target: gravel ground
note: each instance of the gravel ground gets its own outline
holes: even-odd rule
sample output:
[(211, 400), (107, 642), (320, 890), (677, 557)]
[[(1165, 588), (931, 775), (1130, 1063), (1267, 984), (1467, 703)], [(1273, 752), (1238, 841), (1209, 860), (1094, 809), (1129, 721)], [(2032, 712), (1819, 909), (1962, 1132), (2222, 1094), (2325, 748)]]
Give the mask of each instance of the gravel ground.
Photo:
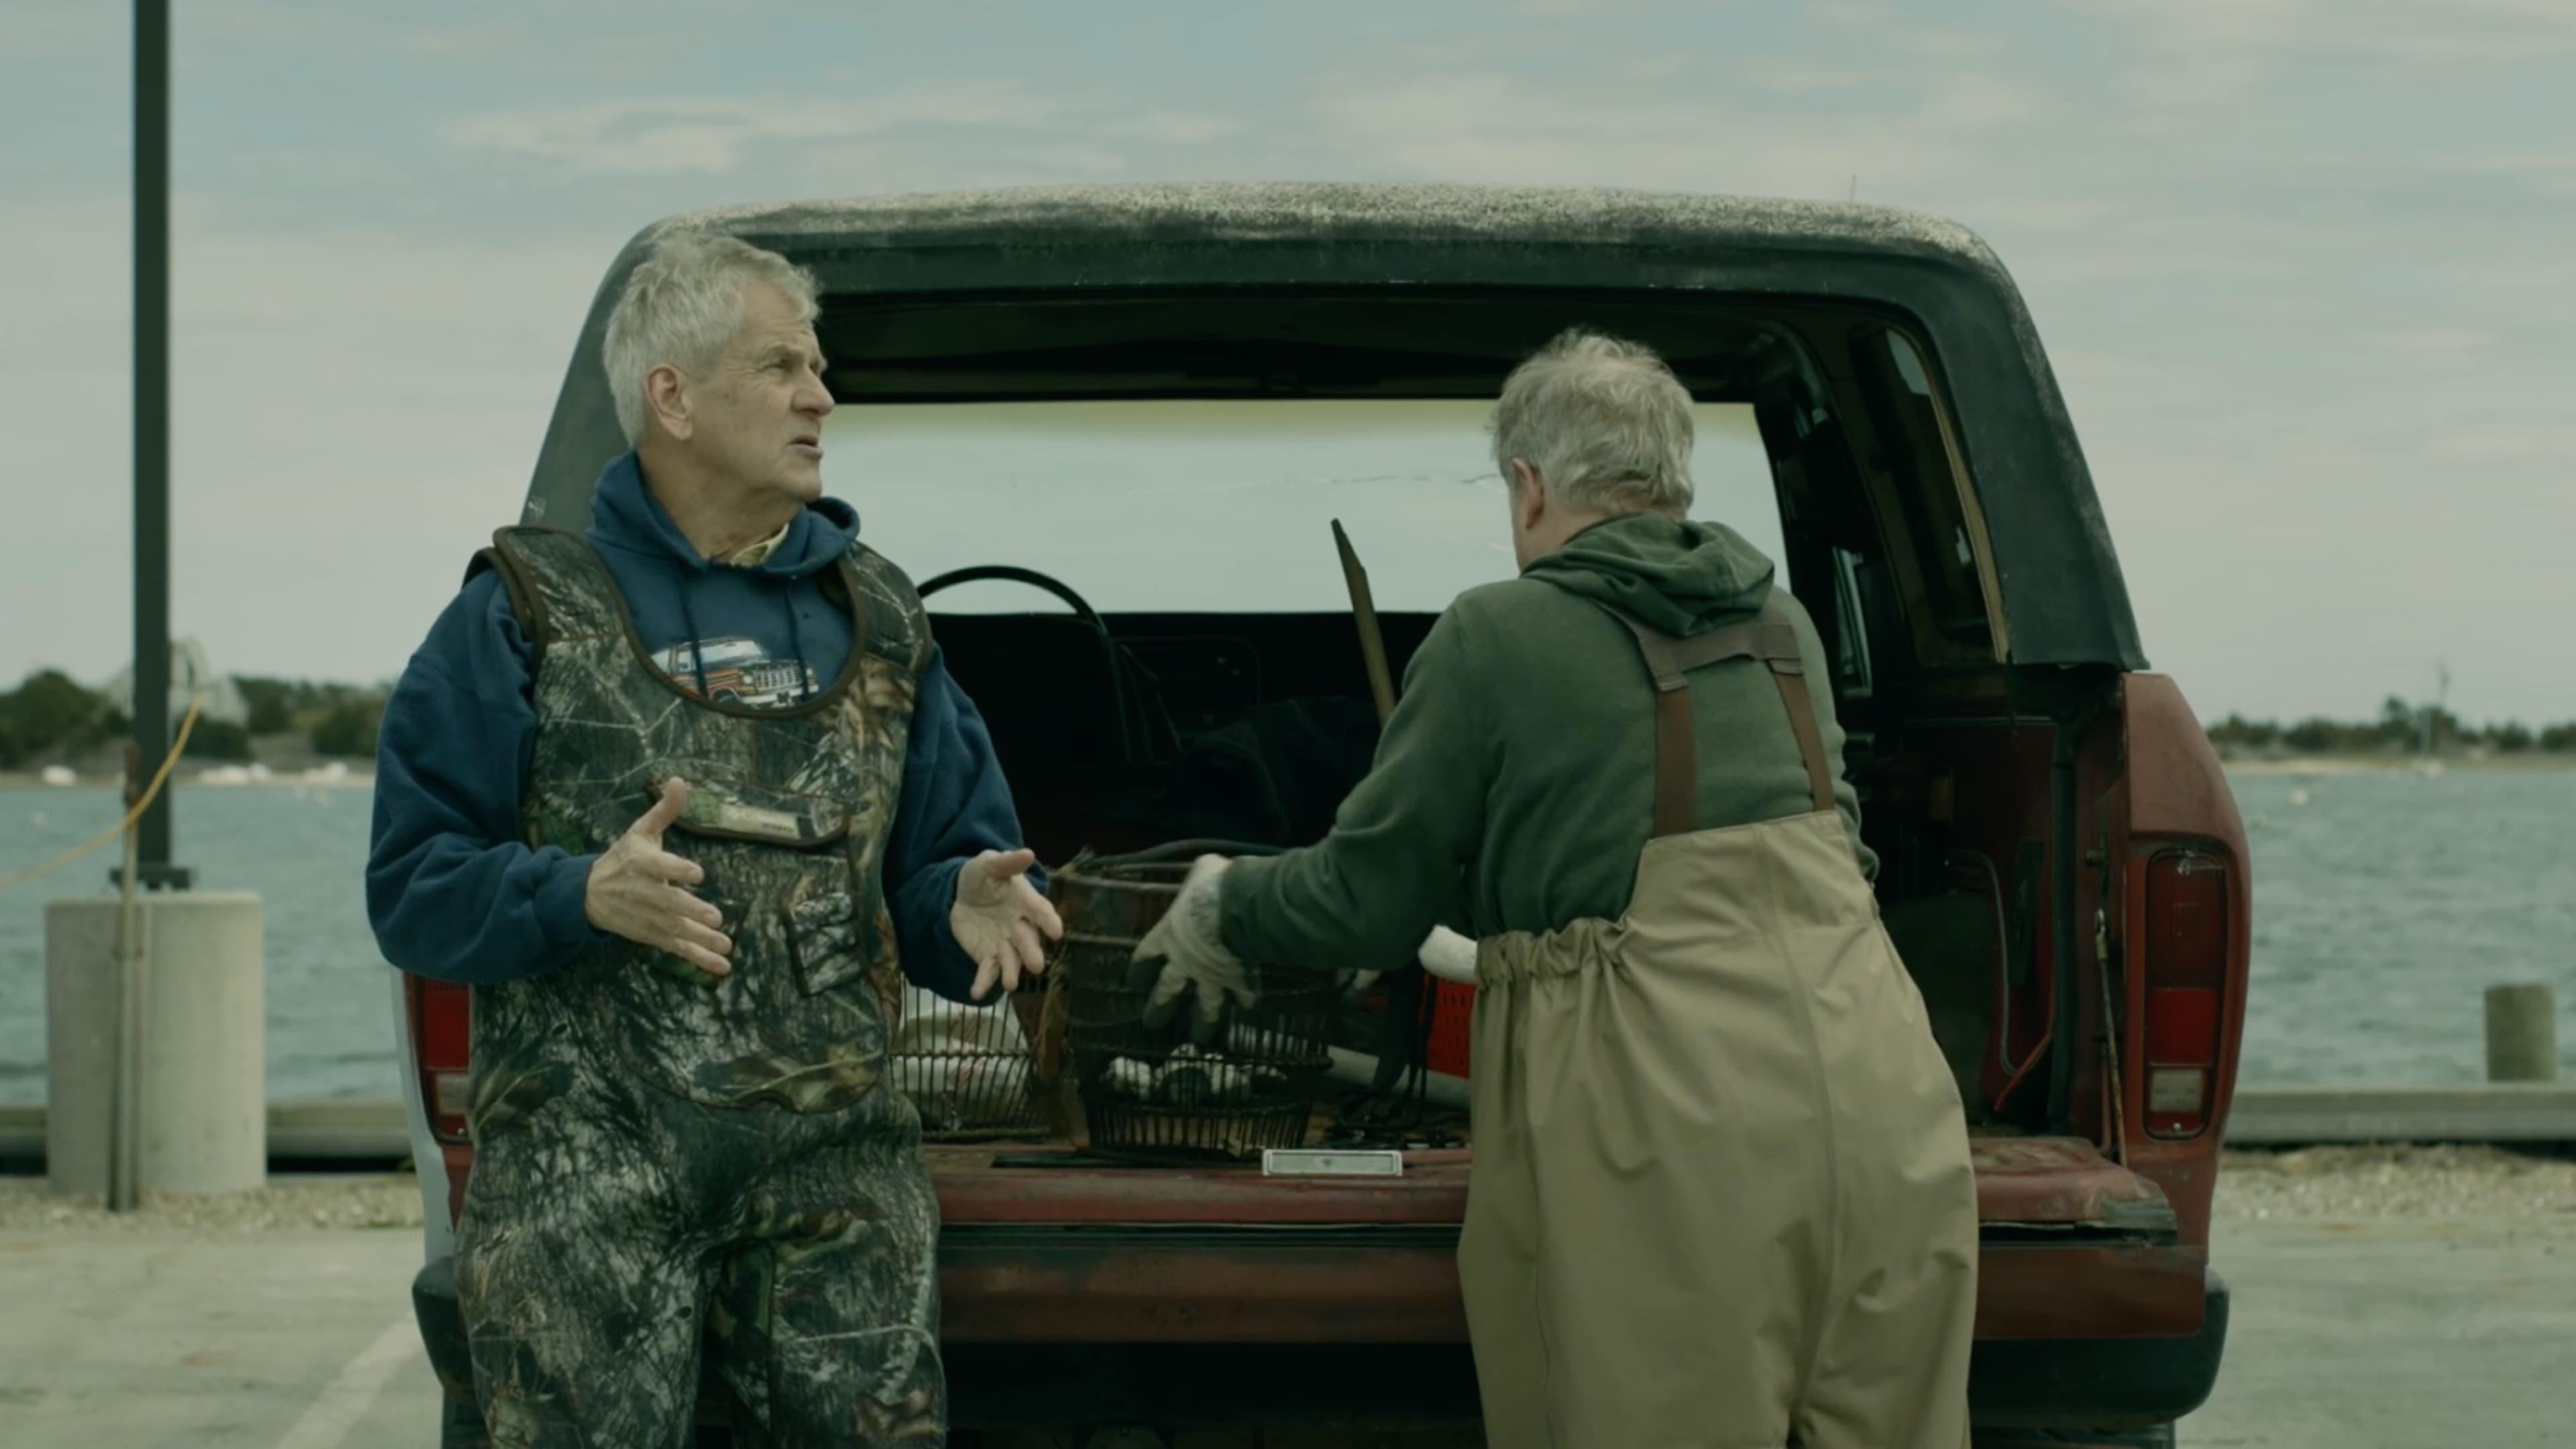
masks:
[(2230, 1151), (2224, 1155), (2216, 1189), (2215, 1216), (2242, 1219), (2383, 1218), (2449, 1218), (2576, 1214), (2576, 1159), (2465, 1145), (2322, 1146), (2283, 1152)]
[[(2576, 1214), (2576, 1159), (2511, 1152), (2488, 1146), (2317, 1147), (2285, 1152), (2230, 1151), (2223, 1160), (2214, 1209), (2221, 1219), (2467, 1218)], [(0, 1232), (67, 1227), (126, 1229), (264, 1230), (295, 1227), (417, 1229), (423, 1220), (417, 1184), (409, 1176), (281, 1176), (257, 1192), (228, 1196), (149, 1195), (142, 1210), (132, 1215), (107, 1214), (97, 1203), (55, 1197), (40, 1178), (0, 1178)]]
[(86, 1201), (52, 1195), (42, 1177), (0, 1177), (0, 1231), (25, 1231), (49, 1228), (100, 1228), (149, 1232), (176, 1229), (218, 1232), (306, 1228), (342, 1229), (351, 1228), (418, 1229), (423, 1221), (418, 1181), (406, 1175), (354, 1176), (276, 1176), (267, 1187), (245, 1194), (203, 1195), (149, 1193), (135, 1214), (110, 1214), (93, 1198)]

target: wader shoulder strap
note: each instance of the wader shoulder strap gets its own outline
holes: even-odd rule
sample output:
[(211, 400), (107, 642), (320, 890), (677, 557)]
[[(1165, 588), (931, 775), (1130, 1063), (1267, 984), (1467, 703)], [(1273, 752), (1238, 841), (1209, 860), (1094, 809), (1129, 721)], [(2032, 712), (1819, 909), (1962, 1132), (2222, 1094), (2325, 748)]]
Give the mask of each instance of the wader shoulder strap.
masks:
[(477, 554), (467, 574), (467, 581), (488, 570), (497, 574), (518, 625), (541, 658), (555, 641), (617, 634), (623, 630), (623, 605), (608, 570), (584, 536), (566, 529), (519, 524), (496, 531), (491, 546)]
[(854, 619), (854, 645), (905, 669), (916, 678), (928, 667), (933, 641), (926, 609), (916, 589), (901, 569), (862, 542), (852, 543), (826, 587), (846, 594)]
[(1773, 595), (1754, 619), (1685, 638), (1666, 634), (1615, 610), (1609, 610), (1634, 636), (1658, 689), (1654, 833), (1657, 837), (1689, 833), (1697, 828), (1698, 775), (1695, 724), (1687, 677), (1693, 670), (1730, 659), (1749, 658), (1763, 662), (1771, 672), (1807, 769), (1814, 809), (1834, 810), (1833, 782), (1807, 682), (1798, 635)]

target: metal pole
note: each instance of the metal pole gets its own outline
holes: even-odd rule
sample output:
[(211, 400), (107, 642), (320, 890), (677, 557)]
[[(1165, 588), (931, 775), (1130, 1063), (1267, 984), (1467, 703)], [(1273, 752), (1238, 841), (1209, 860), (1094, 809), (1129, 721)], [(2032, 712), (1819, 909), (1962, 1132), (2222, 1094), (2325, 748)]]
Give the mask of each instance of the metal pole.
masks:
[[(135, 0), (133, 227), (134, 512), (133, 723), (135, 741), (145, 772), (156, 770), (170, 747), (169, 558), (169, 0)], [(141, 885), (185, 887), (188, 873), (171, 869), (171, 791), (164, 790), (140, 821), (137, 859)]]

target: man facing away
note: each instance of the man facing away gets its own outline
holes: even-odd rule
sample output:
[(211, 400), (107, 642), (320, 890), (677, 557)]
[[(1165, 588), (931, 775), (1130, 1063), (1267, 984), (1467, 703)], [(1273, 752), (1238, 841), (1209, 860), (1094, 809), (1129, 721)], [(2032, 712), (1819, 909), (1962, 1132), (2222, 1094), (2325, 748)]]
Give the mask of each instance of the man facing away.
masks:
[(751, 1443), (934, 1446), (945, 1441), (946, 1400), (937, 1343), (936, 1202), (919, 1151), (919, 1118), (886, 1071), (903, 979), (968, 1002), (1043, 968), (1043, 938), (1059, 934), (980, 718), (943, 668), (918, 599), (900, 570), (858, 541), (855, 512), (821, 493), (821, 421), (834, 405), (822, 381), (815, 280), (779, 256), (729, 238), (669, 240), (631, 274), (607, 327), (603, 361), (630, 451), (601, 474), (590, 530), (504, 529), (407, 667), (384, 717), (367, 899), (384, 956), (404, 971), (473, 985), (471, 1126), (477, 1153), (458, 1231), (458, 1279), (481, 1405), (498, 1446), (685, 1446), (708, 1326)]
[(1475, 1163), (1459, 1261), (1490, 1443), (1501, 1449), (1846, 1449), (1962, 1449), (1978, 1222), (1962, 1106), (1916, 990), (1880, 926), (1854, 792), (1838, 778), (1841, 744), (1816, 631), (1757, 550), (1726, 526), (1692, 522), (1690, 396), (1647, 348), (1573, 331), (1529, 359), (1505, 383), (1493, 426), (1521, 577), (1458, 598), (1417, 650), (1373, 765), (1319, 845), (1268, 859), (1203, 859), (1136, 957), (1158, 1019), (1187, 1007), (1203, 1035), (1258, 992), (1247, 962), (1326, 965), (1399, 959), (1445, 919), (1470, 921), (1475, 944), (1437, 931), (1421, 953), (1441, 974), (1477, 981), (1471, 1105)]

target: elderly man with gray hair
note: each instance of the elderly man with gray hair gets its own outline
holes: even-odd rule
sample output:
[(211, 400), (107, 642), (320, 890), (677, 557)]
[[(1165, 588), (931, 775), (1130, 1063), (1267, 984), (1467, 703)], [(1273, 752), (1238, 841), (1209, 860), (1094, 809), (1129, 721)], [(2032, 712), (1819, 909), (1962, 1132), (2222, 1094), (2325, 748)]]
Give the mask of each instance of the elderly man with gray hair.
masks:
[[(1372, 769), (1319, 845), (1268, 859), (1203, 859), (1136, 957), (1157, 1019), (1187, 1011), (1204, 1034), (1257, 990), (1245, 963), (1373, 964), (1419, 952), (1437, 973), (1474, 982), (1472, 1182), (1460, 1264), (1490, 1443), (1500, 1447), (1959, 1449), (1964, 1443), (1978, 1222), (1962, 1107), (1915, 988), (1880, 927), (1854, 792), (1839, 778), (1841, 742), (1816, 631), (1760, 553), (1725, 525), (1685, 521), (1693, 496), (1690, 396), (1645, 347), (1578, 330), (1559, 337), (1510, 375), (1493, 421), (1520, 577), (1461, 595), (1415, 653)], [(1434, 926), (1466, 921), (1473, 944)]]
[(724, 237), (666, 241), (630, 275), (607, 327), (603, 364), (630, 450), (604, 469), (589, 530), (503, 529), (406, 669), (383, 719), (368, 902), (382, 952), (398, 968), (474, 986), (469, 1117), (477, 1152), (458, 1231), (458, 1282), (483, 1412), (498, 1446), (683, 1446), (690, 1442), (701, 1342), (710, 1332), (752, 1444), (935, 1447), (947, 1433), (934, 1263), (938, 1208), (919, 1152), (920, 1118), (885, 1069), (903, 982), (975, 1002), (1043, 967), (1043, 937), (1058, 934), (982, 723), (941, 664), (918, 597), (897, 567), (858, 541), (855, 511), (822, 493), (824, 386), (814, 279), (776, 255)]

